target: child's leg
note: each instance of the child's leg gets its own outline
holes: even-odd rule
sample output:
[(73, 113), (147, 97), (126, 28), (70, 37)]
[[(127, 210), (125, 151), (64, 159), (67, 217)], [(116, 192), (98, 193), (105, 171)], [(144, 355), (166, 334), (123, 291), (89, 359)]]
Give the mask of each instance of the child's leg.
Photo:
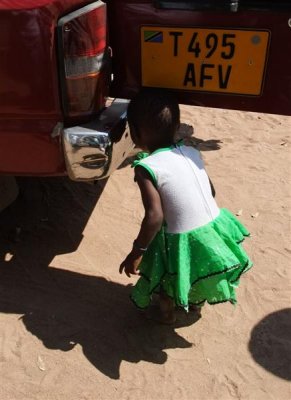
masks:
[(160, 292), (159, 297), (159, 304), (161, 315), (161, 322), (168, 324), (172, 324), (176, 321), (174, 300), (169, 297), (169, 296), (162, 292)]
[(189, 310), (196, 313), (197, 315), (197, 316), (201, 317), (201, 311), (203, 306), (205, 302), (202, 303), (198, 305), (194, 305), (193, 304), (191, 305), (190, 303), (189, 307)]

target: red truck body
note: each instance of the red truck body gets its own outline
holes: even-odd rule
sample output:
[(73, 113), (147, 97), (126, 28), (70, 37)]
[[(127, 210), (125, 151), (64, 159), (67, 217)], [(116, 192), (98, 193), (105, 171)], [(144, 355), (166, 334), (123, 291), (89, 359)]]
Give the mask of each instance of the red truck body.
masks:
[[(202, 106), (217, 107), (271, 113), (291, 115), (291, 18), (291, 1), (288, 13), (277, 1), (277, 7), (269, 8), (266, 2), (254, 1), (252, 8), (249, 0), (249, 5), (236, 12), (225, 9), (212, 10), (210, 6), (208, 10), (170, 9), (155, 9), (152, 0), (111, 0), (109, 8), (109, 15), (110, 43), (114, 53), (113, 71), (115, 78), (112, 85), (112, 93), (121, 96), (130, 98), (142, 82), (141, 47), (141, 27), (155, 26), (159, 29), (164, 26), (174, 28), (221, 28), (225, 31), (237, 32), (238, 30), (265, 31), (269, 33), (269, 40), (265, 62), (265, 71), (260, 95), (254, 96), (250, 95), (199, 91), (199, 86), (194, 92), (190, 84), (183, 90), (177, 90), (176, 93), (181, 103)], [(165, 74), (169, 67), (165, 61)], [(261, 3), (263, 7), (257, 7)], [(155, 68), (154, 62), (151, 68)], [(212, 73), (210, 67), (208, 73)], [(197, 60), (194, 55), (193, 60)], [(200, 71), (196, 71), (198, 76)]]
[[(60, 75), (60, 66), (58, 60), (57, 26), (59, 18), (93, 1), (83, 0), (26, 0), (24, 6), (22, 1), (12, 1), (0, 2), (0, 50), (1, 54), (0, 65), (0, 173), (18, 175), (54, 175), (66, 173), (62, 144), (58, 135), (53, 134), (59, 123), (64, 123), (65, 117), (61, 104)], [(100, 110), (96, 109), (95, 113)]]
[[(0, 174), (23, 175), (58, 175), (67, 173), (63, 146), (62, 129), (74, 125), (78, 125), (96, 118), (103, 108), (108, 89), (113, 97), (131, 98), (143, 84), (141, 53), (141, 27), (197, 28), (213, 29), (212, 38), (219, 29), (232, 29), (265, 31), (269, 32), (264, 68), (262, 91), (256, 96), (225, 93), (207, 92), (195, 89), (175, 90), (181, 103), (291, 115), (291, 8), (282, 7), (261, 9), (223, 10), (212, 10), (188, 9), (186, 1), (186, 9), (172, 9), (165, 4), (174, 2), (156, 2), (149, 0), (110, 0), (104, 3), (81, 0), (28, 0), (24, 2), (15, 0), (3, 0), (0, 4)], [(94, 25), (93, 17), (85, 22), (81, 19), (75, 26), (65, 16), (73, 15), (84, 8), (97, 5), (107, 16), (107, 21)], [(103, 55), (112, 47), (112, 66), (113, 78), (109, 89), (107, 84), (111, 69), (109, 62), (96, 67), (96, 55), (85, 51), (88, 43), (94, 47), (99, 36), (105, 48)], [(81, 82), (86, 91), (92, 91), (91, 105), (86, 108), (86, 101), (75, 99)], [(84, 50), (79, 58), (81, 67), (87, 70), (85, 78), (78, 72), (74, 54), (66, 54), (74, 51), (74, 46)], [(71, 112), (66, 109), (67, 96), (72, 96), (76, 111)], [(69, 67), (72, 69), (69, 88), (65, 83)], [(85, 104), (82, 108), (78, 114), (78, 104)], [(92, 12), (90, 8), (84, 18)], [(81, 42), (74, 45), (74, 40)], [(80, 96), (85, 96), (81, 90)]]
[(73, 9), (88, 3), (88, 1), (72, 0), (26, 0), (24, 9), (23, 2), (17, 1), (2, 1), (0, 5), (0, 49), (1, 53), (0, 70), (0, 170), (1, 174), (23, 174), (34, 175), (63, 174), (66, 170), (62, 151), (58, 138), (52, 138), (51, 134), (58, 122), (63, 120), (59, 90), (59, 82), (56, 43), (56, 26), (59, 18)]

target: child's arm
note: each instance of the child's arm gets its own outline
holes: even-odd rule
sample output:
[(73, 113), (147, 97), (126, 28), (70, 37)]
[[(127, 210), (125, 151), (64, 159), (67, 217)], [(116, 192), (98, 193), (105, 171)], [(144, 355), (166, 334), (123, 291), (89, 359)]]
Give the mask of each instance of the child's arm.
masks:
[(132, 250), (120, 266), (119, 272), (121, 273), (125, 271), (126, 275), (130, 277), (130, 274), (137, 274), (137, 270), (142, 258), (143, 253), (160, 229), (163, 222), (163, 214), (160, 196), (152, 182), (148, 172), (142, 167), (137, 166), (135, 169), (135, 178), (139, 186), (145, 211), (145, 215), (141, 225), (140, 231), (136, 239)]

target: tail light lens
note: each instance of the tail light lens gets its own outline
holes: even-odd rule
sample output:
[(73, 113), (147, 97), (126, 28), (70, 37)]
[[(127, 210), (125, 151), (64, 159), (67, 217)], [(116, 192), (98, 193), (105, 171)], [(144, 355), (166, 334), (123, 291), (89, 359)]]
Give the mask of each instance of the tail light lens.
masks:
[(66, 117), (79, 117), (91, 115), (103, 108), (108, 90), (110, 75), (110, 60), (107, 41), (106, 5), (102, 1), (98, 1), (91, 4), (69, 14), (59, 20), (58, 27), (59, 51), (59, 57), (61, 76), (62, 100), (64, 113)]

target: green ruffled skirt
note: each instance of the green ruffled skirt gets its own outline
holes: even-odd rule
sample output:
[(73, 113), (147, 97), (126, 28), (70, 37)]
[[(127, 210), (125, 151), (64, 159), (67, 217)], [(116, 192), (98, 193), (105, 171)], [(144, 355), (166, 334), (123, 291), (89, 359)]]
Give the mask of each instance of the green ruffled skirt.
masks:
[(214, 304), (229, 301), (236, 304), (236, 295), (235, 291), (239, 283), (239, 277), (251, 267), (252, 263), (241, 244), (245, 237), (249, 236), (249, 232), (228, 209), (221, 209), (219, 216), (208, 224), (185, 233), (173, 234), (167, 233), (163, 227), (151, 243), (140, 264), (140, 278), (131, 293), (131, 299), (140, 308), (145, 308), (150, 305), (152, 294), (161, 291), (174, 299), (176, 305), (188, 309), (189, 305), (203, 305), (206, 300), (210, 304)]

